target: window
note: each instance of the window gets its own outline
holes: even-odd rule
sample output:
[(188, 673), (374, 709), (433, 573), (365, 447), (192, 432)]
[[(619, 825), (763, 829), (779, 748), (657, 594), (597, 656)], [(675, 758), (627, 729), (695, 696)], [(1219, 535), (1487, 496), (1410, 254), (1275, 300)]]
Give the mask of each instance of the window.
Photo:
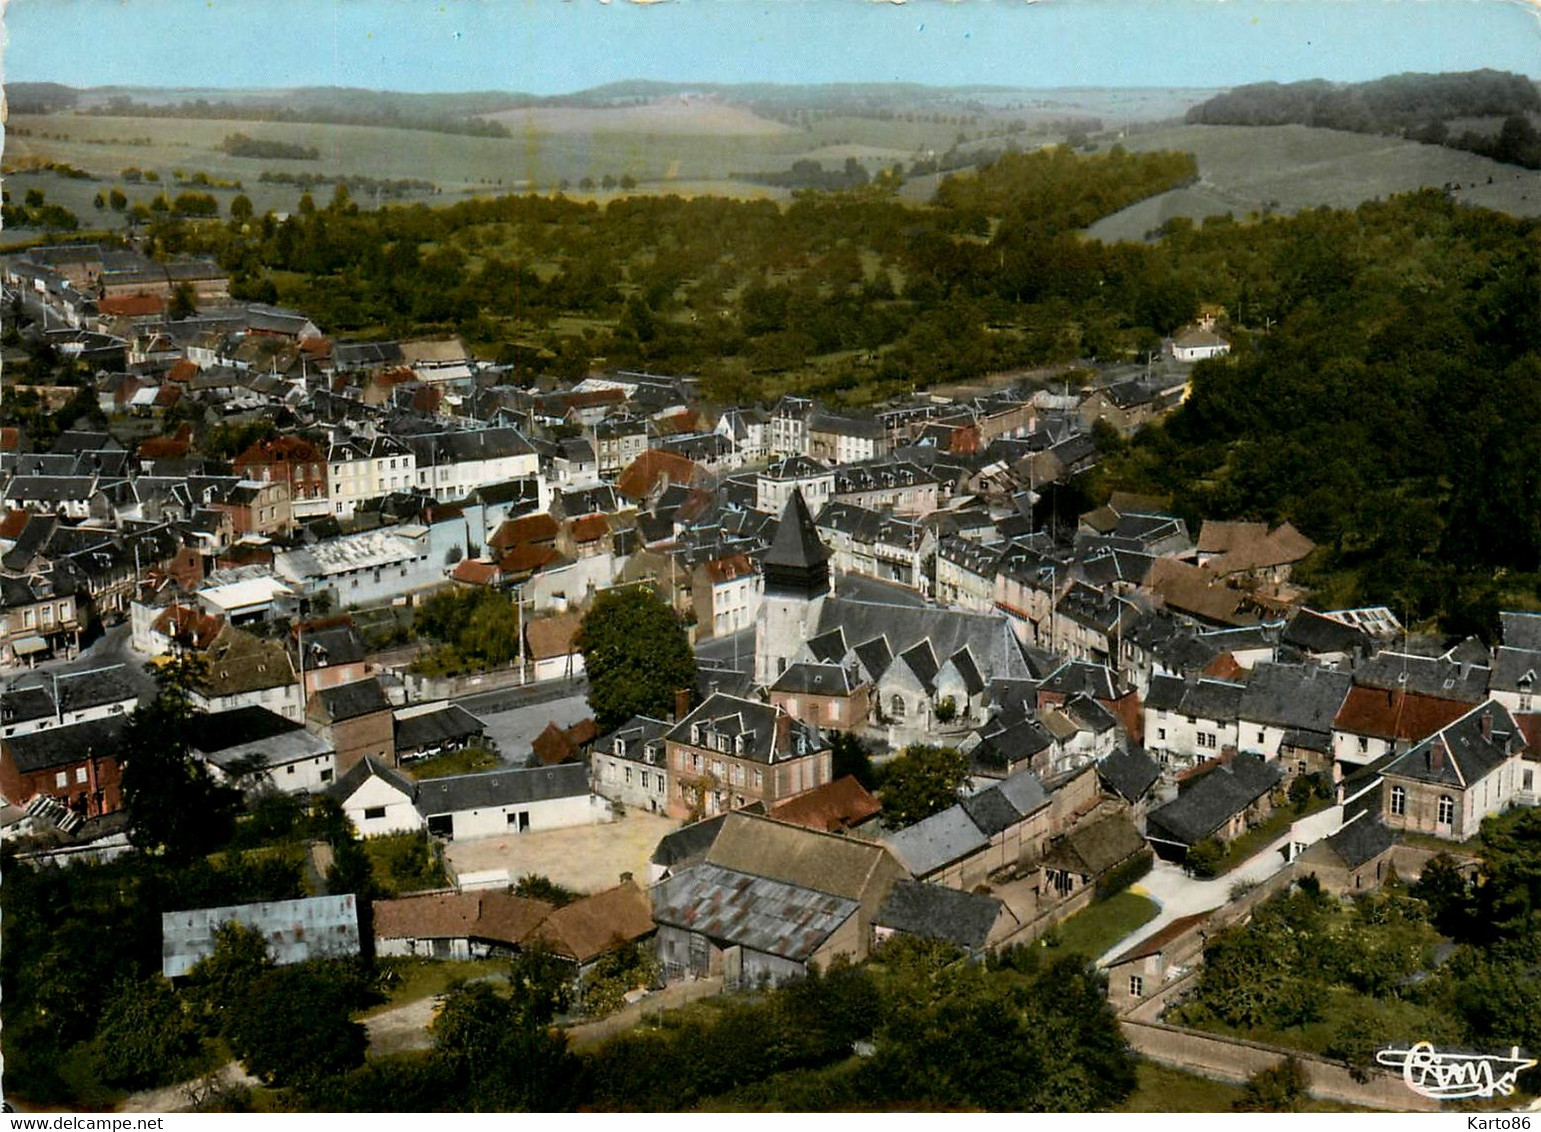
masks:
[(840, 716), (840, 709), (839, 701), (831, 700), (827, 707), (827, 717), (829, 721), (834, 722), (838, 721)]
[(1201, 748), (1207, 748), (1214, 749), (1217, 745), (1216, 736), (1212, 733), (1198, 732), (1195, 738), (1196, 745)]
[(1393, 815), (1402, 816), (1406, 814), (1406, 790), (1400, 786), (1392, 786), (1390, 793), (1390, 811)]
[(753, 785), (758, 790), (763, 788), (763, 774), (761, 770), (755, 769), (753, 773)]
[(333, 770), (329, 769), (322, 769), (319, 776), (321, 782), (330, 782), (333, 778)]
[(1532, 694), (1528, 692), (1519, 694), (1519, 711), (1524, 712), (1528, 712), (1532, 711)]
[(286, 774), (293, 775), (296, 771), (295, 765), (291, 764), (286, 767)]
[(1165, 728), (1158, 728), (1157, 733), (1158, 741), (1165, 741), (1167, 736)]
[(905, 718), (906, 710), (905, 700), (899, 695), (896, 694), (891, 697), (890, 712), (894, 719), (901, 720)]
[(1453, 798), (1447, 795), (1439, 798), (1437, 809), (1437, 823), (1443, 825), (1453, 825), (1455, 805)]
[(1132, 974), (1129, 978), (1129, 992), (1132, 997), (1143, 997), (1143, 980), (1142, 976)]
[(1257, 740), (1258, 744), (1263, 744), (1265, 741), (1265, 734), (1263, 730), (1259, 730), (1257, 733)]
[(1368, 752), (1368, 738), (1361, 735), (1358, 739), (1358, 749), (1361, 754)]
[(628, 765), (624, 771), (624, 779), (627, 784), (630, 784), (632, 780), (632, 768)]
[(790, 697), (786, 702), (786, 709), (789, 715), (796, 715), (798, 708), (797, 699), (794, 697)]
[(640, 784), (643, 790), (647, 790), (649, 787), (649, 773), (644, 770), (641, 774)]
[(383, 819), (387, 808), (383, 806), (365, 807), (364, 814), (365, 820), (372, 820)]
[(84, 767), (76, 767), (74, 779), (76, 784), (84, 784), (87, 780), (87, 769)]
[(67, 772), (61, 771), (56, 773), (55, 778), (56, 788), (65, 788), (68, 784), (68, 777)]

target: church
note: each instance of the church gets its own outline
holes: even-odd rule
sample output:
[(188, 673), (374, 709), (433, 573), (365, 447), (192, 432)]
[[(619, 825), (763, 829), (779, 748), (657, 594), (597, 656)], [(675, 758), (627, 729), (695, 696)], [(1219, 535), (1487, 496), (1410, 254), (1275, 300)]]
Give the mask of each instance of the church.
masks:
[(890, 604), (835, 596), (831, 591), (829, 556), (800, 492), (792, 492), (763, 563), (764, 595), (756, 625), (755, 678), (758, 685), (771, 688), (792, 665), (838, 666), (846, 672), (849, 684), (867, 686), (875, 723), (887, 725), (893, 740), (911, 741), (928, 736), (938, 724), (962, 729), (982, 723), (988, 710), (988, 685), (997, 680), (1027, 681), (1033, 676), (1019, 641), (1005, 617), (937, 607)]

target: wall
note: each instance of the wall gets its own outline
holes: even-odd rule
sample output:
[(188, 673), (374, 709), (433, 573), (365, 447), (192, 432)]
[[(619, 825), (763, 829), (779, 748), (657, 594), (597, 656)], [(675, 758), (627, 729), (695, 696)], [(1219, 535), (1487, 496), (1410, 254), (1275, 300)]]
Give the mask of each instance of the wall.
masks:
[(1125, 1020), (1120, 1023), (1126, 1038), (1135, 1052), (1153, 1061), (1181, 1068), (1210, 1078), (1240, 1083), (1259, 1070), (1270, 1068), (1293, 1054), (1306, 1070), (1311, 1096), (1369, 1107), (1399, 1111), (1436, 1112), (1441, 1108), (1438, 1102), (1413, 1092), (1399, 1076), (1375, 1070), (1364, 1085), (1354, 1080), (1345, 1065), (1282, 1048), (1234, 1039), (1227, 1039), (1158, 1023)]
[(472, 839), (520, 832), (518, 828), (518, 815), (527, 813), (529, 824), (526, 832), (565, 828), (608, 821), (612, 817), (608, 806), (597, 795), (585, 794), (534, 802), (522, 802), (458, 812), (453, 815), (453, 835), (456, 840)]

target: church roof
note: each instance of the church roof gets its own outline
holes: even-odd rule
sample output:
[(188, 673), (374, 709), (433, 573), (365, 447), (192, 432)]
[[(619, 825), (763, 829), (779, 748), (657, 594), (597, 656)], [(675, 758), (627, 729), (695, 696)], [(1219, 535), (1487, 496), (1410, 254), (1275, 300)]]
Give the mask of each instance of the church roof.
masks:
[(810, 570), (826, 565), (828, 556), (800, 490), (794, 490), (789, 498), (764, 561), (765, 566), (778, 566)]

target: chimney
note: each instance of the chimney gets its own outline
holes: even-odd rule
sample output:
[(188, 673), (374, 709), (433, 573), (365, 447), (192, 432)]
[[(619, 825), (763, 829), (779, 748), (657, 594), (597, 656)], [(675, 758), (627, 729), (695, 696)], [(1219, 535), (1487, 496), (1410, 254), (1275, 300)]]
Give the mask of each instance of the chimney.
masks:
[(683, 720), (690, 712), (690, 690), (686, 688), (676, 689), (675, 696), (674, 723)]
[(1430, 753), (1430, 768), (1432, 772), (1438, 773), (1444, 771), (1446, 750), (1443, 736), (1437, 736), (1431, 744)]
[(1492, 714), (1490, 710), (1484, 711), (1480, 717), (1480, 731), (1482, 738), (1485, 742), (1492, 742)]
[(789, 742), (791, 717), (781, 706), (777, 704), (775, 718), (775, 736), (773, 746), (773, 754), (786, 752)]

